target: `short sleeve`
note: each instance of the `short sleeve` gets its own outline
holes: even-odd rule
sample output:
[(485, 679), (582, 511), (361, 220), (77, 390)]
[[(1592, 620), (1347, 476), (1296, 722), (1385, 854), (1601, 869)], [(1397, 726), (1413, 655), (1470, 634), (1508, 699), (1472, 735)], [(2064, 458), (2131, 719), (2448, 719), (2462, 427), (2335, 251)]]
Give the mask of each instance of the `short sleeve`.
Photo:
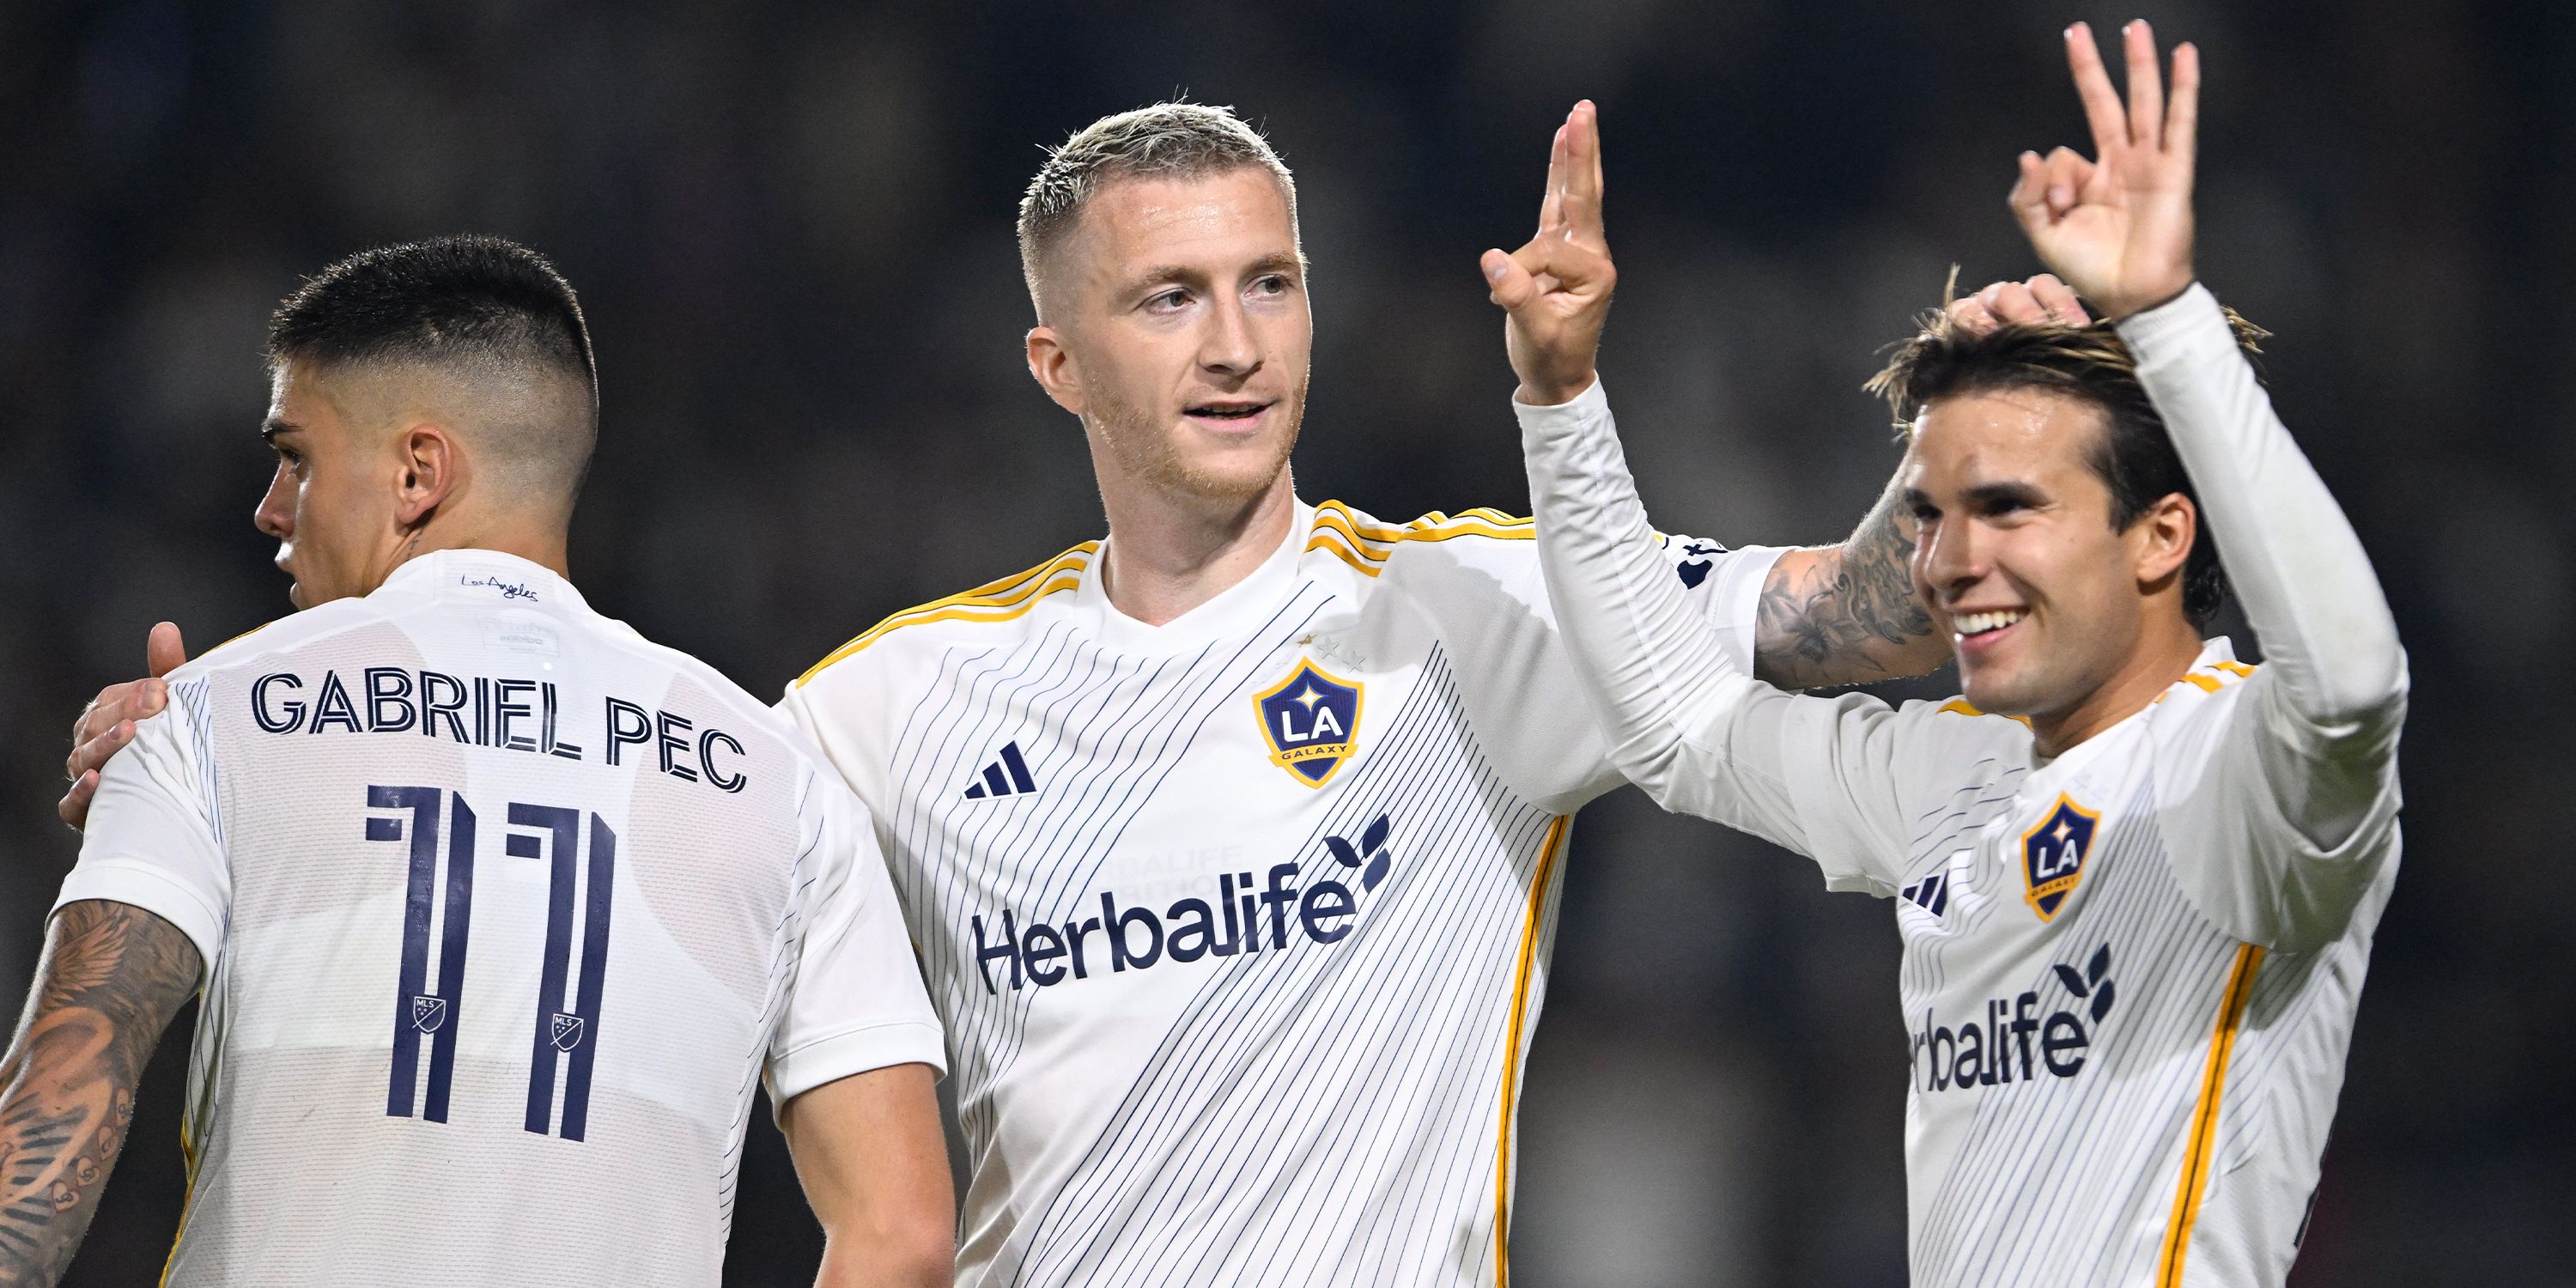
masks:
[(54, 907), (84, 900), (107, 900), (141, 908), (173, 924), (193, 942), (210, 979), (224, 942), (231, 894), (229, 866), (221, 840), (212, 759), (196, 710), (204, 701), (205, 681), (175, 683), (166, 710), (137, 724), (134, 742), (104, 765), (76, 865), (65, 881)]
[(928, 999), (874, 831), (857, 799), (827, 771), (816, 771), (805, 808), (811, 844), (801, 912), (803, 929), (787, 998), (772, 1037), (766, 1078), (773, 1105), (781, 1106), (809, 1089), (855, 1074), (906, 1063), (923, 1063), (945, 1074), (944, 1033)]

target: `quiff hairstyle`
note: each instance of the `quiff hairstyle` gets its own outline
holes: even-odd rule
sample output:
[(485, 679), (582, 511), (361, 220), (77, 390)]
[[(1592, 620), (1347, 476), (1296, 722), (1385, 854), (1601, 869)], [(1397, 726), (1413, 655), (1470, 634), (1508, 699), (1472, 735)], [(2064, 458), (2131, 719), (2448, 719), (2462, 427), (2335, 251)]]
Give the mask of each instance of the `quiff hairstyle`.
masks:
[(1243, 168), (1264, 169), (1277, 181), (1295, 227), (1297, 206), (1294, 178), (1268, 142), (1229, 108), (1173, 100), (1101, 118), (1052, 149), (1027, 188), (1019, 207), (1017, 233), (1025, 282), (1035, 305), (1043, 317), (1042, 268), (1047, 258), (1078, 224), (1083, 207), (1107, 184), (1126, 178), (1200, 178)]
[[(1892, 346), (1890, 362), (1864, 386), (1887, 401), (1901, 433), (1909, 435), (1926, 405), (1947, 397), (2025, 389), (2054, 392), (2094, 406), (2104, 414), (2104, 431), (2086, 451), (2086, 461), (2110, 490), (2112, 529), (2123, 532), (2160, 499), (2178, 493), (2191, 500), (2200, 518), (2182, 580), (2183, 610), (2196, 629), (2205, 629), (2226, 600), (2226, 576), (2204, 511), (2162, 419), (2140, 381), (2135, 358), (2109, 321), (2083, 326), (2004, 324), (1984, 332), (1959, 324), (1943, 309), (1924, 313), (1917, 334)], [(2255, 356), (2268, 333), (2229, 309), (2226, 316), (2242, 351)]]

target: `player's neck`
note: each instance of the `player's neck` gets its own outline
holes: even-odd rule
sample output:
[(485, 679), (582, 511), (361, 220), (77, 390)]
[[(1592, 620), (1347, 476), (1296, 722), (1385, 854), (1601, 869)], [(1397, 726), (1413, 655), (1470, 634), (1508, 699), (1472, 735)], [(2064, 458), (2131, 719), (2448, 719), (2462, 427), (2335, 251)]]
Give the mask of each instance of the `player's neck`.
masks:
[(395, 566), (441, 550), (479, 550), (508, 554), (539, 565), (569, 581), (567, 535), (559, 525), (545, 523), (469, 521), (462, 516), (443, 516), (414, 533), (401, 547)]
[(1283, 467), (1271, 486), (1249, 501), (1197, 505), (1174, 497), (1102, 490), (1111, 535), (1102, 586), (1111, 604), (1122, 614), (1153, 627), (1166, 624), (1245, 580), (1279, 549), (1293, 520), (1296, 502), (1290, 472)]
[(2177, 617), (2162, 627), (2146, 632), (2118, 670), (2077, 705), (2059, 714), (2031, 716), (2035, 752), (2044, 758), (2055, 758), (2146, 708), (2193, 668), (2204, 643), (2187, 621)]

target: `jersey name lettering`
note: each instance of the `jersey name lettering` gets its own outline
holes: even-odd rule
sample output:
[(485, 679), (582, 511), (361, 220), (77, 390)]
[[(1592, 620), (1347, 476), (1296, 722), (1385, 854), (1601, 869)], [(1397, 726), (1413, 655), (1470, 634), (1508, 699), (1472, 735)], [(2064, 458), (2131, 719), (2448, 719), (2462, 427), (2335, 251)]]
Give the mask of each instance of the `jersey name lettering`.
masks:
[[(553, 682), (481, 676), (462, 677), (429, 669), (366, 667), (353, 687), (335, 670), (325, 670), (316, 686), (295, 671), (262, 674), (248, 688), (248, 703), (256, 728), (270, 735), (345, 733), (388, 734), (412, 732), (465, 744), (542, 754), (578, 761), (591, 757), (585, 746), (566, 737), (558, 687)], [(623, 765), (629, 748), (646, 748), (658, 772), (689, 782), (703, 781), (730, 794), (746, 788), (749, 775), (737, 769), (745, 747), (734, 735), (712, 726), (701, 728), (692, 719), (611, 696), (605, 699), (597, 732), (584, 734), (609, 766)]]

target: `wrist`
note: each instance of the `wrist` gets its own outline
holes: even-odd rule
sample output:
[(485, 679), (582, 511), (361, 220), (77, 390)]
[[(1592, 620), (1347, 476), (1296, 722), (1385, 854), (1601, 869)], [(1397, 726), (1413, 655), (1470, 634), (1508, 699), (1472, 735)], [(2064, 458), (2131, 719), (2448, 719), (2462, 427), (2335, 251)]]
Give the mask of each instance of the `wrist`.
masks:
[(1558, 406), (1571, 402), (1592, 388), (1597, 382), (1597, 370), (1587, 367), (1578, 375), (1535, 380), (1524, 376), (1514, 394), (1515, 401), (1527, 406), (1540, 407)]
[(2120, 299), (2100, 301), (2104, 310), (2103, 322), (2115, 322), (2154, 310), (2172, 302), (2187, 293), (2197, 281), (2196, 272), (2186, 264), (2179, 271), (2178, 276), (2165, 279)]

